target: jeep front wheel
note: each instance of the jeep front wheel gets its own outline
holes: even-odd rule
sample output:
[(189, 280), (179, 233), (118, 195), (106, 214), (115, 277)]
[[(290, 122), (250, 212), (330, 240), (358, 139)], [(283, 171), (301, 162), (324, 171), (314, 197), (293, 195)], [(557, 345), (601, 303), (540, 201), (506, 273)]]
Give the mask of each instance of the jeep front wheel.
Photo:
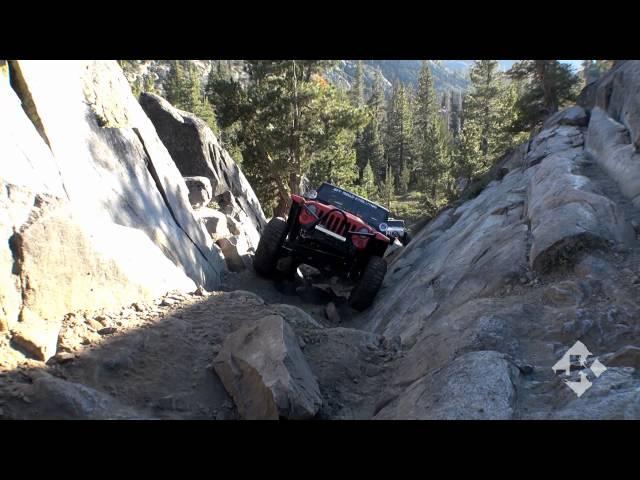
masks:
[(258, 245), (253, 262), (254, 269), (260, 276), (269, 277), (274, 273), (277, 263), (282, 245), (286, 237), (288, 230), (288, 224), (282, 217), (274, 217), (267, 223)]
[(376, 256), (372, 256), (369, 260), (361, 276), (359, 283), (353, 290), (349, 298), (350, 305), (356, 310), (361, 311), (370, 306), (382, 285), (387, 268), (387, 264), (385, 260)]

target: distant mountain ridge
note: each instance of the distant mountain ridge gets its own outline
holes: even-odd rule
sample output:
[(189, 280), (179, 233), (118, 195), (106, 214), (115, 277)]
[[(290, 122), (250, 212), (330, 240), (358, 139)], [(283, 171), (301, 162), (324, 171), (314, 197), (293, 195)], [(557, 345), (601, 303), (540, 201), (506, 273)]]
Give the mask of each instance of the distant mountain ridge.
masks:
[[(376, 71), (380, 71), (383, 78), (383, 87), (386, 93), (390, 94), (395, 80), (416, 87), (421, 66), (423, 60), (363, 60), (364, 69), (365, 90), (369, 91), (373, 83)], [(468, 90), (470, 86), (470, 82), (468, 74), (474, 60), (428, 60), (435, 82), (435, 89), (440, 94), (445, 91), (455, 90), (461, 92)], [(150, 75), (153, 79), (156, 90), (162, 93), (162, 84), (169, 70), (170, 60), (138, 60), (133, 62), (133, 69), (125, 70), (125, 74), (131, 83), (143, 75)], [(340, 60), (336, 67), (326, 73), (328, 80), (339, 88), (349, 89), (353, 83), (355, 76), (357, 60)], [(247, 75), (244, 71), (244, 60), (191, 60), (201, 74), (204, 83), (211, 67), (221, 61), (226, 62), (236, 79), (243, 81), (247, 79)], [(498, 60), (502, 71), (508, 70), (517, 60)], [(561, 60), (561, 62), (570, 64), (574, 70), (578, 70), (581, 60)]]
[[(370, 88), (375, 77), (375, 72), (379, 70), (382, 75), (385, 92), (390, 93), (394, 82), (398, 81), (416, 87), (418, 80), (422, 60), (363, 60), (364, 67), (365, 87)], [(438, 93), (451, 90), (464, 91), (469, 88), (468, 69), (458, 61), (450, 61), (428, 60), (435, 82), (435, 88)], [(328, 73), (329, 79), (338, 86), (344, 88), (349, 88), (354, 80), (357, 62), (353, 60), (342, 60), (335, 69)]]
[[(370, 89), (373, 83), (376, 71), (381, 71), (385, 93), (390, 94), (394, 81), (399, 81), (413, 86), (417, 85), (422, 60), (364, 60), (365, 89)], [(473, 61), (428, 60), (434, 77), (436, 91), (440, 93), (451, 90), (465, 91), (469, 88), (468, 67)], [(125, 74), (131, 83), (145, 75), (152, 77), (156, 90), (162, 93), (162, 85), (168, 73), (170, 61), (166, 60), (138, 60), (132, 62), (129, 68), (125, 69)], [(339, 88), (349, 89), (354, 81), (357, 61), (351, 60), (340, 60), (337, 66), (327, 73), (328, 80)], [(244, 60), (221, 60), (228, 64), (235, 78), (242, 81), (247, 78), (244, 68)], [(191, 60), (201, 74), (204, 83), (211, 66), (215, 66), (220, 60)]]

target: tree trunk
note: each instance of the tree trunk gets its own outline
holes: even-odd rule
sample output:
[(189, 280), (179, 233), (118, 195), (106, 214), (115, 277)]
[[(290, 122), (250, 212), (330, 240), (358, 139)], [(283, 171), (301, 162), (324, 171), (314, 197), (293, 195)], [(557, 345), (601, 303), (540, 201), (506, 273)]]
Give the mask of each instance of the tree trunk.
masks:
[(275, 180), (278, 186), (278, 202), (274, 210), (274, 216), (285, 217), (289, 210), (291, 202), (291, 198), (286, 186), (280, 177), (276, 175)]
[(289, 191), (293, 194), (300, 194), (300, 190), (301, 176), (295, 172), (291, 172), (289, 176)]
[(549, 61), (542, 60), (540, 61), (536, 61), (537, 74), (541, 83), (543, 89), (544, 101), (548, 116), (558, 111), (558, 107), (549, 73)]
[[(278, 203), (274, 210), (274, 216), (280, 216), (284, 217), (288, 211), (291, 201), (290, 192), (278, 171), (272, 171), (272, 177), (271, 177), (277, 186)], [(273, 169), (274, 161), (268, 152), (263, 152)]]
[(289, 174), (289, 184), (290, 192), (294, 194), (300, 194), (300, 178), (303, 173), (301, 168), (300, 149), (299, 126), (299, 117), (300, 115), (298, 101), (297, 74), (296, 61), (292, 60), (293, 74), (293, 97), (294, 97), (292, 126), (292, 130), (290, 146), (291, 150), (291, 166), (292, 170)]

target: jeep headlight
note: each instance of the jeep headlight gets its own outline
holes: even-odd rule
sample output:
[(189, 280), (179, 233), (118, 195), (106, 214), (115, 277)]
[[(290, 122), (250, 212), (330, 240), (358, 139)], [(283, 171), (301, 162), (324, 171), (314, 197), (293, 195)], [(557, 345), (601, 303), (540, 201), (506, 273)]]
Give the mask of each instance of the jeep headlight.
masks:
[(385, 223), (381, 223), (379, 226), (379, 230), (382, 232), (383, 232), (387, 231), (388, 227), (389, 226)]
[(316, 199), (317, 197), (317, 191), (315, 190), (308, 190), (310, 191), (306, 192), (305, 197), (309, 199)]
[[(358, 233), (366, 233), (366, 234), (370, 233), (368, 228), (364, 227), (363, 227), (358, 230)], [(360, 238), (368, 238), (368, 235), (360, 235)]]
[(314, 215), (317, 215), (317, 210), (318, 212), (317, 206), (313, 204), (309, 204), (311, 205), (307, 205), (306, 207), (308, 211), (309, 212)]

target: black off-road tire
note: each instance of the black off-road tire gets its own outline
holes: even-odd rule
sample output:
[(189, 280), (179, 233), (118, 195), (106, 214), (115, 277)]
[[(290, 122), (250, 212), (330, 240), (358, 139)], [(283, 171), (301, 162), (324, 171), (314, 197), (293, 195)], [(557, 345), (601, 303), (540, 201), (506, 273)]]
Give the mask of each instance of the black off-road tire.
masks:
[(258, 245), (253, 261), (254, 270), (260, 275), (264, 277), (271, 277), (275, 272), (280, 253), (281, 248), (287, 235), (289, 227), (286, 221), (280, 217), (274, 217), (267, 223)]
[(412, 239), (410, 234), (407, 232), (405, 232), (402, 242), (405, 247), (411, 240)]
[(372, 256), (369, 260), (361, 276), (359, 283), (352, 291), (349, 298), (349, 303), (355, 310), (362, 311), (370, 306), (382, 285), (387, 268), (387, 263), (382, 257)]

